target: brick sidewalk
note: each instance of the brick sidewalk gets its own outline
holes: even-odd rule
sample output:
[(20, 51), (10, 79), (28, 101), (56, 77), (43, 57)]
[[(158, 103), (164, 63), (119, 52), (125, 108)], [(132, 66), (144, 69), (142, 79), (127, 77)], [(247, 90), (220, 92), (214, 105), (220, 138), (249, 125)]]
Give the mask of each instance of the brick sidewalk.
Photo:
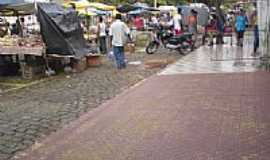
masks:
[(45, 141), (36, 144), (28, 151), (17, 157), (18, 159), (29, 160), (109, 160), (160, 160), (256, 160), (269, 160), (270, 154), (270, 84), (270, 74), (265, 72), (255, 72), (253, 73), (207, 74), (156, 76), (152, 77), (139, 85), (123, 93), (117, 97), (93, 111), (91, 111), (64, 129), (49, 137)]

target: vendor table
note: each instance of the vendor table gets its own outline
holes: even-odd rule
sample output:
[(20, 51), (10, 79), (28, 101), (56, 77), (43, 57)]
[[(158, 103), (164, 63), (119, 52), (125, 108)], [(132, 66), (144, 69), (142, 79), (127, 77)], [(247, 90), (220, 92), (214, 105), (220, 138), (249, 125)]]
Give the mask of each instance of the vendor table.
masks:
[(0, 55), (29, 55), (38, 56), (42, 56), (43, 47), (30, 47), (32, 48), (28, 47), (14, 46), (0, 46)]
[(0, 46), (0, 56), (3, 57), (7, 56), (11, 56), (14, 62), (19, 63), (20, 69), (22, 73), (22, 77), (25, 78), (29, 79), (32, 78), (35, 73), (39, 72), (43, 72), (44, 69), (45, 71), (45, 66), (42, 64), (40, 64), (33, 66), (32, 65), (27, 63), (26, 59), (37, 59), (41, 60), (43, 55), (43, 47), (41, 46), (37, 47), (33, 47), (15, 46)]

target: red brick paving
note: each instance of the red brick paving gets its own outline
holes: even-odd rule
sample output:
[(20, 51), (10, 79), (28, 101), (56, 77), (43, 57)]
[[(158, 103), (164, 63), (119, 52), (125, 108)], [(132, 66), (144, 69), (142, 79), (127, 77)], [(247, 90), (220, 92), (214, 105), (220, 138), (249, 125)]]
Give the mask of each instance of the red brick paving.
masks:
[(19, 159), (30, 160), (148, 160), (270, 160), (270, 73), (262, 72), (257, 72), (253, 73), (213, 74), (183, 75), (159, 76), (152, 77), (140, 85), (123, 93), (96, 110), (88, 113), (73, 123), (65, 129), (51, 136), (41, 143), (34, 145), (32, 149), (23, 154)]

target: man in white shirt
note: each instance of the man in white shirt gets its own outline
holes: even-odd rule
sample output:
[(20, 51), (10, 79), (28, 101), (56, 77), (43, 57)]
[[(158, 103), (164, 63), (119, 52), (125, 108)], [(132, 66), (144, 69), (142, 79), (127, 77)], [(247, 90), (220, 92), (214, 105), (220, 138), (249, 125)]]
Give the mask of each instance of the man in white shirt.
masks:
[(114, 55), (116, 60), (117, 66), (118, 69), (122, 69), (126, 68), (125, 58), (124, 51), (124, 46), (126, 42), (129, 35), (130, 31), (126, 24), (125, 23), (121, 21), (121, 15), (119, 14), (116, 15), (116, 19), (112, 24), (110, 30), (110, 34), (112, 37), (112, 43)]

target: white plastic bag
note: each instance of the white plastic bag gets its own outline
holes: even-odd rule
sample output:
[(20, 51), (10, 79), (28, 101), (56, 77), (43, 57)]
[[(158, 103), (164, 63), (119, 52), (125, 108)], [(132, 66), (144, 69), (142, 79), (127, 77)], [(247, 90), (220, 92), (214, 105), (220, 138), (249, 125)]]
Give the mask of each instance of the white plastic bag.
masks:
[(108, 54), (107, 54), (109, 59), (113, 61), (115, 60), (115, 57), (113, 51), (109, 51)]

